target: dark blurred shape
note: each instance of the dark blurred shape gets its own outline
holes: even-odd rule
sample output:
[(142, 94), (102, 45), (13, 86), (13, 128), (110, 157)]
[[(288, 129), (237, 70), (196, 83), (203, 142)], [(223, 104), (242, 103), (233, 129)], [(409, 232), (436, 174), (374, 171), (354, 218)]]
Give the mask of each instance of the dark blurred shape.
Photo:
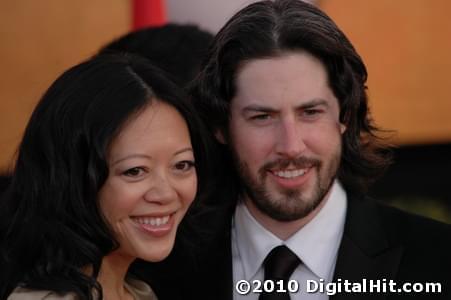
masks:
[(7, 188), (8, 187), (11, 180), (11, 176), (5, 172), (0, 172), (0, 197), (2, 194)]
[(178, 85), (185, 86), (198, 74), (200, 64), (213, 38), (212, 34), (193, 25), (168, 24), (160, 27), (150, 27), (129, 33), (108, 44), (101, 49), (99, 53), (109, 52), (114, 51), (134, 53), (145, 57), (150, 60), (154, 64), (167, 72)]
[[(394, 164), (390, 166), (385, 175), (376, 182), (371, 189), (371, 195), (376, 198), (402, 208), (412, 211), (416, 213), (443, 220), (451, 224), (451, 143), (447, 144), (416, 145), (408, 146), (403, 146), (393, 150), (394, 158)], [(438, 217), (438, 212), (446, 217)]]

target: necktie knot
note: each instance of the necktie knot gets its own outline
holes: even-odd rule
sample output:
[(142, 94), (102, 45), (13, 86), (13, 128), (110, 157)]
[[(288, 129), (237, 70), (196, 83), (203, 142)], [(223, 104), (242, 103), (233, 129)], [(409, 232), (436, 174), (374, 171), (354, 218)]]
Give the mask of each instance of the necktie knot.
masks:
[[(294, 271), (300, 263), (301, 261), (296, 254), (292, 252), (289, 248), (284, 245), (273, 248), (270, 252), (265, 259), (263, 264), (264, 268), (265, 280), (271, 280), (275, 282), (281, 280), (283, 281), (283, 285), (286, 289), (288, 281)], [(263, 292), (259, 298), (260, 300), (281, 299), (288, 299), (290, 298), (288, 293), (284, 293), (276, 292), (269, 293)]]
[(265, 259), (264, 263), (265, 273), (265, 279), (279, 279), (288, 280), (301, 261), (300, 260), (295, 253), (292, 252), (289, 248), (284, 245), (282, 245), (272, 249)]

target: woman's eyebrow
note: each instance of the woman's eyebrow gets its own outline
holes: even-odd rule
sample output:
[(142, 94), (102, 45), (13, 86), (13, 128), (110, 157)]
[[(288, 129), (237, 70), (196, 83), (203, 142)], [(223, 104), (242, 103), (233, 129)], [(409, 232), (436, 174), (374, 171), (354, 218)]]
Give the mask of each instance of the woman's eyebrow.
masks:
[(176, 155), (180, 154), (184, 152), (194, 152), (192, 148), (193, 147), (188, 147), (184, 148), (175, 152), (174, 155)]
[(137, 154), (132, 154), (121, 157), (113, 161), (112, 165), (118, 164), (119, 163), (125, 160), (132, 158), (143, 158), (151, 160), (152, 158), (152, 157), (146, 154), (142, 154), (136, 153)]

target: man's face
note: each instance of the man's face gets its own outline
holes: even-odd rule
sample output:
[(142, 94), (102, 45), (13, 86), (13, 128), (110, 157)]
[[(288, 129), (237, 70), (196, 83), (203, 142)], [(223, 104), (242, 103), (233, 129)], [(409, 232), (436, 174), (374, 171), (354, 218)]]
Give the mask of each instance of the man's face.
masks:
[(323, 202), (326, 197), (336, 175), (341, 155), (341, 135), (346, 128), (339, 122), (339, 104), (328, 84), (328, 79), (325, 67), (318, 59), (306, 52), (288, 52), (281, 56), (248, 61), (238, 72), (236, 80), (236, 96), (232, 99), (231, 104), (228, 141), (234, 153), (236, 165), (246, 190), (245, 202), (247, 206), (255, 209), (277, 221), (293, 221), (305, 217)]

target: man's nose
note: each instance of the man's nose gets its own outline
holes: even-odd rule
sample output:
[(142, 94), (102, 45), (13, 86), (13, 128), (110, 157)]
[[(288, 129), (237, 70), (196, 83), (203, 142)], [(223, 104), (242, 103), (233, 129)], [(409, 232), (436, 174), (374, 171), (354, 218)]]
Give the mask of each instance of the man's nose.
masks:
[(276, 140), (277, 140), (276, 150), (277, 154), (285, 157), (294, 158), (299, 157), (300, 154), (305, 151), (306, 145), (304, 142), (301, 125), (297, 122), (295, 118), (289, 118), (291, 119), (283, 120), (280, 124), (279, 129)]
[(175, 190), (168, 179), (164, 174), (156, 174), (150, 178), (150, 184), (149, 188), (145, 194), (144, 197), (146, 201), (158, 204), (164, 204), (169, 203), (177, 198), (177, 194)]

